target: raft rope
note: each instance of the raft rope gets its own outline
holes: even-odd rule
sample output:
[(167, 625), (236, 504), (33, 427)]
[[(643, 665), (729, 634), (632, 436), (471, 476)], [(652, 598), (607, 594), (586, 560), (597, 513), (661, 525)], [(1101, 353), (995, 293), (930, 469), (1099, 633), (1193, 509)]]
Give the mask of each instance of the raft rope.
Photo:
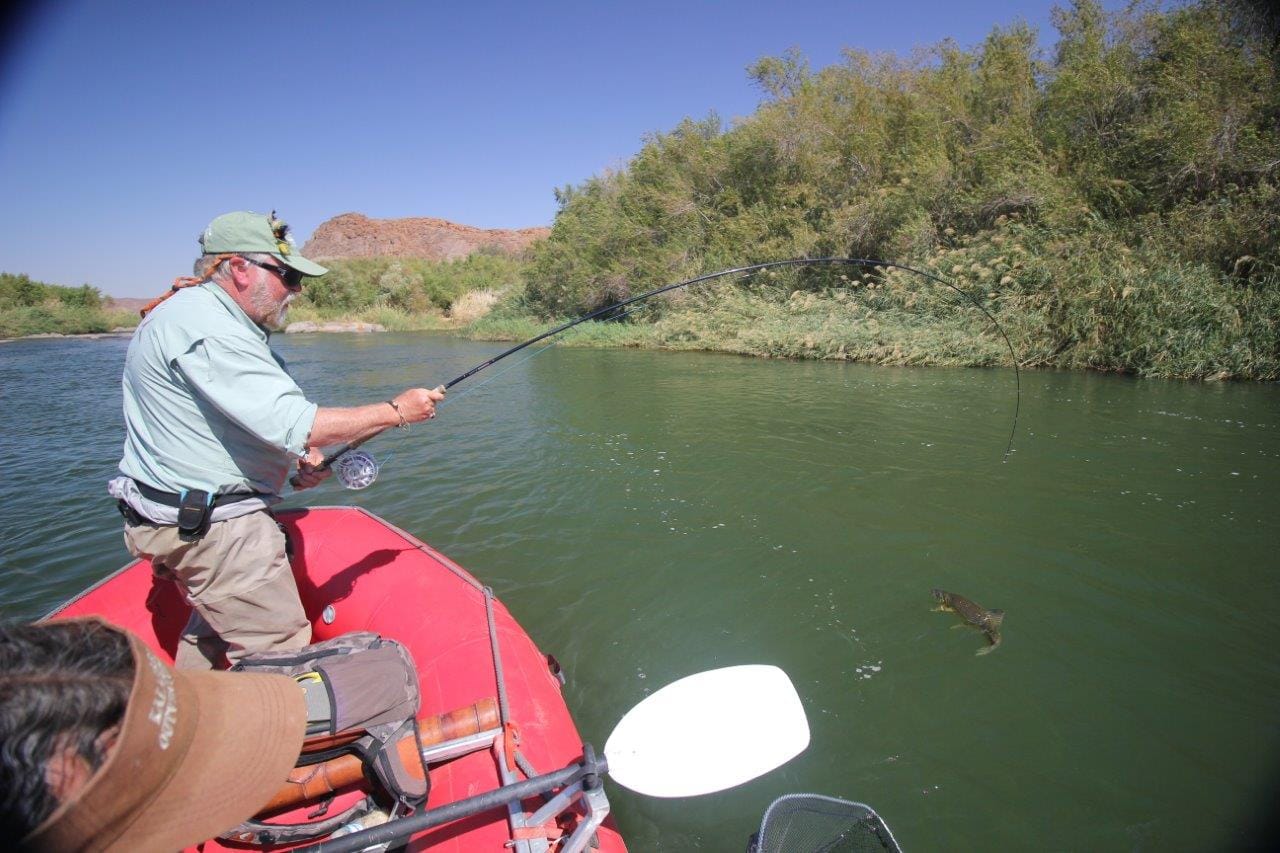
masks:
[[(972, 295), (946, 279), (922, 269), (880, 259), (841, 257), (799, 258), (761, 263), (717, 271), (653, 289), (613, 304), (599, 308), (520, 343), (484, 361), (441, 386), (446, 391), (499, 361), (545, 339), (552, 337), (580, 324), (661, 294), (707, 281), (734, 275), (750, 275), (763, 270), (785, 267), (812, 266), (849, 266), (898, 269), (915, 274), (948, 288), (967, 300), (989, 320), (1006, 344), (1010, 354), (1015, 377), (1015, 403), (1010, 434), (1001, 462), (1007, 462), (1012, 452), (1020, 409), (1021, 393), (1020, 370), (1016, 352), (1009, 337), (994, 316)], [(342, 446), (326, 456), (318, 469), (327, 469), (342, 455), (364, 443), (368, 438)], [(630, 311), (615, 316), (626, 316)]]
[[(504, 736), (511, 718), (498, 635), (494, 605), (496, 598), (491, 587), (483, 585), (470, 574), (443, 555), (435, 552), (423, 543), (414, 541), (409, 535), (396, 530), (418, 550), (451, 572), (461, 581), (482, 594), (483, 598), (494, 669), (501, 726)], [(529, 780), (539, 775), (533, 766), (518, 748), (513, 751), (512, 760)], [(512, 782), (504, 762), (499, 762), (498, 771), (504, 785)]]
[[(207, 277), (203, 278), (192, 276), (180, 276), (175, 278), (170, 290), (150, 302), (139, 311), (140, 316), (144, 318), (159, 305), (182, 289), (200, 284), (211, 279)], [(217, 266), (231, 258), (240, 256), (236, 254), (221, 254), (214, 257), (211, 270), (216, 270)]]
[[(495, 596), (492, 588), (481, 584), (467, 572), (442, 555), (434, 552), (420, 542), (415, 547), (433, 560), (442, 565), (465, 583), (482, 594), (484, 601), (485, 611), (495, 675), (500, 721), (504, 729), (510, 721), (510, 712), (496, 622), (494, 607)], [(525, 757), (517, 751), (515, 758), (517, 766), (530, 778), (539, 775)]]
[[(510, 721), (510, 715), (493, 603), (495, 599), (492, 588), (484, 585), (483, 590), (486, 614), (497, 687), (497, 694), (501, 724), (505, 734)], [(517, 747), (512, 757), (514, 761), (528, 779), (539, 775)]]

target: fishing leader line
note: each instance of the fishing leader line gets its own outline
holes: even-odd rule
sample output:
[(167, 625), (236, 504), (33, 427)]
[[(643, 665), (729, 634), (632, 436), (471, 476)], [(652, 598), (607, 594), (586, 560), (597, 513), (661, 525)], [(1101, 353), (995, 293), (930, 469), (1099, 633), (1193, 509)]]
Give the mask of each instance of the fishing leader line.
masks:
[[(712, 272), (650, 290), (596, 310), (555, 327), (516, 345), (480, 363), (441, 386), (446, 391), (496, 363), (539, 342), (564, 332), (582, 323), (611, 313), (615, 320), (627, 316), (631, 310), (618, 314), (618, 310), (658, 295), (711, 280), (737, 275), (746, 276), (768, 269), (807, 266), (846, 266), (898, 269), (918, 275), (927, 280), (945, 286), (967, 300), (989, 320), (1005, 342), (1010, 354), (1015, 377), (1015, 403), (1010, 434), (1001, 462), (1007, 462), (1012, 450), (1020, 410), (1021, 392), (1020, 371), (1017, 356), (1010, 339), (994, 316), (976, 298), (953, 283), (925, 270), (879, 259), (836, 257), (798, 258), (766, 262)], [(367, 488), (376, 479), (379, 467), (370, 454), (362, 451), (356, 460), (336, 468), (339, 480), (346, 488), (357, 489)], [(324, 470), (369, 440), (371, 437), (350, 443), (325, 456), (318, 470)], [(516, 366), (548, 348), (549, 343), (510, 367)], [(490, 377), (484, 384), (502, 374), (505, 370)], [(343, 470), (350, 470), (349, 478), (344, 479)]]

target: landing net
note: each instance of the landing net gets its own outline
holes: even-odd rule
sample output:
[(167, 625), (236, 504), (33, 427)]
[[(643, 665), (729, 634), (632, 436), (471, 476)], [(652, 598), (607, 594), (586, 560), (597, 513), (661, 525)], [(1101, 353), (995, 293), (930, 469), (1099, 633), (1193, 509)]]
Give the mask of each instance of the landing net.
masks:
[(868, 805), (814, 794), (787, 794), (775, 800), (765, 812), (758, 835), (754, 837), (748, 853), (881, 853), (885, 851), (901, 853), (901, 849), (884, 821)]

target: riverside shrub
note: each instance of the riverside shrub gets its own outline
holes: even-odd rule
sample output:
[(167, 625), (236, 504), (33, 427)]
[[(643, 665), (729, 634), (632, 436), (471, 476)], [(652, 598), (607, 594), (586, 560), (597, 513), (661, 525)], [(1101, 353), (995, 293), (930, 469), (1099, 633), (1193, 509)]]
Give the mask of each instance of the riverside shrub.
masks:
[(79, 287), (69, 287), (36, 281), (24, 274), (0, 273), (0, 337), (17, 337), (35, 334), (71, 334), (104, 332), (116, 327), (136, 325), (137, 315), (130, 312), (111, 311), (104, 308), (104, 299), (98, 290), (86, 284)]
[[(717, 269), (797, 256), (879, 257), (928, 269), (974, 294), (999, 318), (1028, 364), (1129, 371), (1154, 376), (1276, 378), (1280, 368), (1280, 78), (1276, 34), (1247, 15), (1248, 3), (1197, 2), (1162, 10), (1141, 4), (1110, 14), (1095, 0), (1078, 0), (1053, 14), (1058, 43), (1042, 53), (1036, 33), (1024, 25), (998, 27), (973, 50), (946, 42), (907, 58), (846, 50), (842, 62), (814, 71), (797, 52), (761, 59), (748, 70), (764, 96), (757, 112), (726, 129), (715, 115), (651, 136), (627, 166), (557, 191), (559, 210), (550, 238), (533, 248), (523, 303), (544, 318), (580, 315), (653, 287)], [(876, 272), (877, 289), (850, 289), (915, 337), (912, 359), (927, 361), (920, 340), (950, 341), (962, 325), (953, 302), (917, 276)], [(665, 323), (697, 301), (671, 298), (632, 319)], [(704, 341), (716, 337), (705, 314), (681, 320), (683, 339)], [(798, 274), (796, 288), (818, 292), (831, 287), (827, 276)], [(760, 351), (806, 350), (776, 334)], [(749, 291), (767, 284), (755, 276), (740, 286)], [(952, 361), (957, 349), (949, 343), (937, 360)], [(988, 349), (979, 346), (973, 363), (986, 363)], [(809, 351), (842, 353), (834, 342)]]
[(524, 262), (518, 257), (500, 253), (477, 252), (463, 259), (452, 261), (434, 261), (416, 258), (378, 257), (325, 261), (330, 271), (327, 275), (307, 280), (299, 301), (300, 307), (337, 311), (358, 312), (380, 307), (391, 308), (406, 314), (447, 311), (464, 293), (479, 290), (519, 290), (522, 284), (521, 272)]

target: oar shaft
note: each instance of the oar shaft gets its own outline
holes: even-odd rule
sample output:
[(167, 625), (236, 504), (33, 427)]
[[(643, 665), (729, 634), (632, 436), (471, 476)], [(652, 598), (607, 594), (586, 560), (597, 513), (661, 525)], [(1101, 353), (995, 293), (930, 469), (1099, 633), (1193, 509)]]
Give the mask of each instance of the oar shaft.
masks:
[(300, 849), (309, 853), (353, 853), (372, 845), (396, 841), (404, 841), (416, 833), (513, 802), (526, 799), (574, 783), (590, 774), (604, 774), (607, 770), (607, 763), (602, 755), (592, 761), (590, 750), (586, 750), (588, 757), (561, 769), (414, 815)]

